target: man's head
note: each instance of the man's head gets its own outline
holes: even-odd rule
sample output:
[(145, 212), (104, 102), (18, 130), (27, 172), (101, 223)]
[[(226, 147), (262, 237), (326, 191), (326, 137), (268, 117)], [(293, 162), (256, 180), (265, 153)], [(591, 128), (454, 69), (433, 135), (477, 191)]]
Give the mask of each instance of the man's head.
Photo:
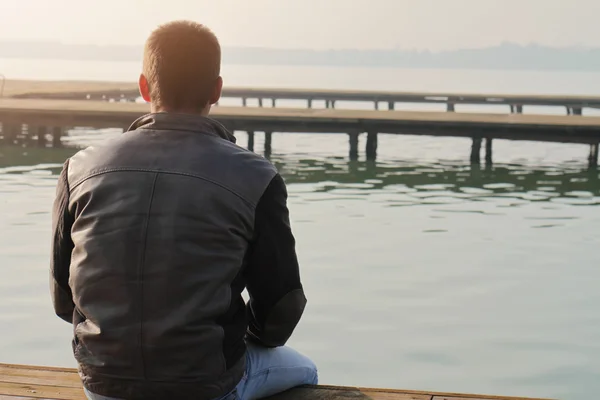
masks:
[(171, 112), (208, 114), (211, 106), (219, 100), (222, 88), (222, 80), (220, 76), (221, 48), (217, 38), (209, 29), (202, 25), (188, 21), (175, 21), (160, 26), (152, 32), (145, 45), (143, 63), (143, 70), (139, 80), (140, 92), (145, 101), (151, 102), (153, 112)]

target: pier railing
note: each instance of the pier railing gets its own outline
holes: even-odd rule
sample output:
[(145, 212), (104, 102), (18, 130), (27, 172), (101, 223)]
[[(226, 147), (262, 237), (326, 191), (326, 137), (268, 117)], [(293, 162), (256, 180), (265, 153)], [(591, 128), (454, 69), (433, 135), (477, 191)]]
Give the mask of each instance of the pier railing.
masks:
[(277, 100), (303, 100), (307, 102), (308, 108), (313, 108), (314, 102), (322, 102), (326, 108), (336, 108), (336, 102), (360, 102), (373, 103), (375, 110), (379, 110), (382, 103), (387, 106), (387, 110), (395, 110), (398, 103), (415, 104), (445, 104), (447, 112), (455, 112), (457, 105), (504, 105), (508, 107), (511, 113), (523, 113), (524, 106), (545, 106), (564, 107), (569, 115), (582, 115), (583, 108), (600, 108), (600, 97), (582, 96), (535, 95), (479, 94), (466, 94), (442, 92), (437, 93), (409, 92), (359, 91), (302, 89), (293, 89), (237, 88), (224, 88), (223, 97), (242, 99), (242, 105), (247, 106), (249, 99), (256, 99), (259, 107), (263, 106), (265, 100), (269, 100), (274, 108)]

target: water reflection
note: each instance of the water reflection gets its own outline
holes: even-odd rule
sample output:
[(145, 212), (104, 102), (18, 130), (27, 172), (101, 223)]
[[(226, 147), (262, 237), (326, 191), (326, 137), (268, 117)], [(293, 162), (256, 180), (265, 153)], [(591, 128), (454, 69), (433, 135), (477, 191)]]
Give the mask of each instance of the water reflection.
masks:
[[(596, 205), (600, 203), (600, 181), (598, 171), (570, 165), (538, 166), (533, 167), (515, 164), (501, 164), (483, 168), (459, 162), (419, 163), (400, 160), (387, 160), (375, 162), (348, 161), (344, 158), (334, 157), (312, 159), (292, 154), (274, 155), (271, 160), (291, 186), (290, 193), (329, 193), (328, 199), (351, 198), (368, 196), (373, 194), (386, 195), (385, 199), (373, 198), (374, 201), (384, 200), (390, 206), (403, 206), (421, 204), (446, 204), (460, 202), (475, 202), (488, 201), (501, 198), (509, 200), (504, 206), (517, 206), (525, 202), (551, 202), (575, 205)], [(77, 151), (77, 147), (55, 148), (21, 147), (0, 147), (0, 174), (25, 173), (29, 174), (58, 173), (63, 162)]]
[[(558, 162), (553, 165), (496, 164), (493, 168), (474, 168), (460, 161), (420, 162), (404, 147), (396, 147), (405, 159), (382, 158), (379, 162), (352, 162), (331, 155), (341, 150), (338, 142), (324, 144), (322, 139), (310, 141), (310, 148), (296, 146), (297, 142), (281, 137), (278, 149), (287, 148), (286, 153), (273, 155), (272, 160), (288, 182), (293, 219), (306, 285), (310, 289), (311, 307), (294, 338), (296, 346), (315, 356), (327, 383), (346, 385), (359, 381), (366, 386), (430, 388), (433, 381), (439, 390), (501, 392), (511, 387), (515, 394), (563, 398), (562, 392), (551, 386), (592, 388), (595, 380), (579, 372), (595, 368), (588, 360), (598, 360), (597, 285), (597, 214), (594, 206), (600, 201), (598, 172), (576, 163)], [(0, 344), (6, 362), (72, 366), (68, 327), (53, 316), (47, 297), (47, 263), (49, 247), (50, 211), (56, 178), (65, 159), (75, 153), (75, 148), (0, 147), (0, 194), (5, 212), (0, 213), (0, 264), (7, 279), (0, 280), (0, 319), (12, 325)], [(481, 369), (481, 356), (495, 360), (494, 378)], [(394, 365), (407, 365), (400, 383)], [(378, 348), (355, 346), (373, 340), (377, 336)], [(79, 146), (107, 137), (76, 139)], [(35, 328), (41, 321), (47, 328), (42, 339)], [(365, 368), (376, 372), (365, 377)], [(21, 313), (11, 312), (16, 303)], [(517, 359), (520, 371), (512, 370)], [(302, 150), (315, 155), (298, 154)]]
[(304, 159), (297, 159), (287, 156), (272, 159), (289, 184), (310, 184), (308, 190), (351, 196), (363, 196), (378, 192), (385, 192), (402, 196), (393, 205), (412, 205), (420, 203), (446, 203), (470, 201), (485, 201), (494, 198), (516, 199), (528, 202), (557, 202), (578, 205), (597, 205), (600, 201), (600, 183), (598, 171), (565, 165), (561, 166), (533, 167), (512, 164), (498, 165), (483, 169), (462, 163), (429, 163), (419, 164), (398, 160), (393, 160), (378, 162), (349, 162), (343, 159), (333, 158), (320, 160)]

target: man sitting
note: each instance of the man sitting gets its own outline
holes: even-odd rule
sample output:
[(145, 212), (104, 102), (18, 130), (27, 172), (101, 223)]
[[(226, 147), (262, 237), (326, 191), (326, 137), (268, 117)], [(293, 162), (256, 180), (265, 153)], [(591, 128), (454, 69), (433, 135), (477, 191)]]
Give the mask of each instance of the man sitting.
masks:
[[(220, 98), (223, 82), (220, 76), (221, 49), (217, 38), (208, 28), (192, 22), (178, 21), (161, 26), (147, 39), (139, 84), (142, 97), (151, 104), (151, 113), (138, 119), (119, 139), (81, 151), (67, 161), (59, 178), (53, 216), (52, 294), (56, 314), (74, 325), (73, 349), (88, 399), (258, 399), (303, 384), (317, 384), (317, 370), (312, 360), (284, 346), (301, 318), (306, 302), (301, 283), (293, 233), (290, 228), (286, 188), (282, 178), (267, 160), (234, 144), (236, 139), (222, 125), (206, 116)], [(246, 306), (241, 294), (246, 287), (250, 298)]]

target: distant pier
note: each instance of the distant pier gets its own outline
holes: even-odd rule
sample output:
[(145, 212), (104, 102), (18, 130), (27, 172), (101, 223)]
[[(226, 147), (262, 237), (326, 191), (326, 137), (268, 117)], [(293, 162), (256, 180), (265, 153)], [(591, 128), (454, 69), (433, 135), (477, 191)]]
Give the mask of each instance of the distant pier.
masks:
[[(518, 114), (524, 113), (524, 107), (531, 106), (559, 107), (564, 109), (566, 115), (583, 115), (583, 109), (600, 109), (600, 97), (590, 96), (483, 94), (438, 92), (404, 92), (382, 91), (273, 88), (224, 87), (222, 95), (223, 98), (241, 99), (241, 106), (248, 106), (252, 100), (259, 107), (276, 107), (278, 100), (306, 101), (307, 108), (335, 108), (340, 102), (371, 103), (375, 110), (396, 110), (401, 104), (443, 104), (447, 112), (456, 112), (456, 105), (485, 105), (506, 106), (507, 112)], [(124, 102), (134, 102), (140, 95), (135, 83), (109, 82), (47, 81), (22, 81), (10, 80), (5, 83), (6, 88), (0, 94), (0, 98), (42, 99), (63, 100), (94, 100)]]
[[(469, 160), (476, 165), (484, 161), (487, 165), (493, 162), (493, 139), (520, 140), (586, 144), (590, 146), (589, 166), (598, 166), (600, 135), (600, 117), (583, 116), (584, 108), (600, 108), (600, 97), (474, 95), (372, 92), (287, 89), (258, 89), (226, 88), (223, 96), (242, 98), (242, 107), (217, 106), (213, 108), (211, 116), (233, 131), (244, 131), (248, 133), (248, 148), (254, 151), (255, 135), (258, 131), (265, 136), (265, 155), (269, 156), (274, 146), (273, 135), (291, 133), (341, 133), (349, 136), (349, 157), (356, 160), (359, 156), (359, 135), (366, 135), (365, 157), (370, 160), (376, 159), (381, 134), (397, 134), (461, 137), (472, 138), (472, 144), (468, 152)], [(5, 98), (0, 100), (1, 139), (6, 145), (20, 140), (37, 141), (40, 146), (60, 146), (62, 137), (70, 127), (106, 128), (127, 128), (132, 121), (149, 111), (148, 105), (134, 102), (137, 92), (132, 84), (93, 82), (46, 82), (6, 81)], [(501, 104), (507, 106), (507, 114), (473, 113), (456, 112), (455, 104)], [(399, 111), (396, 104), (411, 103), (446, 103), (446, 111)], [(566, 108), (565, 115), (536, 115), (523, 113), (523, 108), (528, 105), (559, 106)], [(387, 110), (357, 110), (336, 108), (336, 102), (372, 101), (377, 109), (381, 103), (388, 103)], [(276, 107), (276, 100), (306, 100), (308, 108)], [(258, 106), (248, 107), (248, 99), (258, 99)], [(320, 108), (315, 108), (317, 100), (325, 103)], [(265, 100), (270, 100), (273, 107), (265, 107)]]

